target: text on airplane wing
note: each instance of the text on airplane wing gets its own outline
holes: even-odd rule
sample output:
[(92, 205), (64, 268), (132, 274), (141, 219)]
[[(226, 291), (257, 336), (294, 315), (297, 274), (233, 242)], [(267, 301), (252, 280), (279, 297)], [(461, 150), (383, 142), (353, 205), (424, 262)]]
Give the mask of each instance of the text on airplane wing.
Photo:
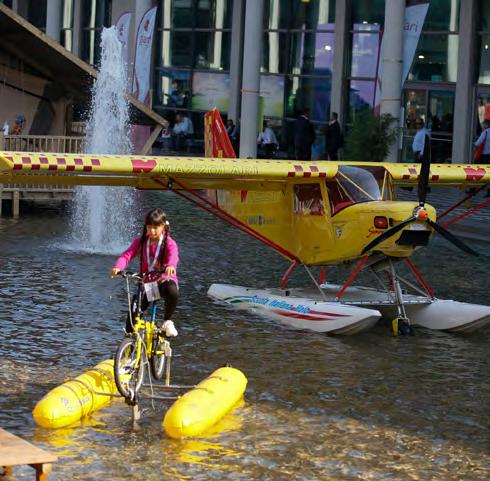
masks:
[(74, 185), (78, 184), (99, 185), (127, 185), (145, 189), (162, 189), (170, 179), (176, 179), (186, 183), (191, 188), (214, 188), (234, 190), (243, 188), (263, 190), (274, 190), (280, 188), (283, 183), (300, 179), (306, 181), (315, 179), (332, 178), (337, 174), (338, 165), (325, 162), (307, 162), (253, 159), (238, 159), (183, 157), (164, 157), (108, 155), (51, 154), (1, 152), (0, 157), (0, 173), (2, 182), (28, 183), (41, 182)]

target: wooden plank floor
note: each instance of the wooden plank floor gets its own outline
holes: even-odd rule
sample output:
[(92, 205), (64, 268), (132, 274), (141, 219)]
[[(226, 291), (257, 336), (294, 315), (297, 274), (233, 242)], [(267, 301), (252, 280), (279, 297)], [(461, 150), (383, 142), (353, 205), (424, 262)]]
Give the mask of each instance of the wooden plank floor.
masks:
[(4, 467), (5, 471), (4, 475), (11, 475), (13, 466), (28, 464), (36, 470), (36, 481), (46, 481), (51, 470), (51, 463), (57, 462), (57, 456), (49, 452), (43, 450), (16, 436), (0, 428), (0, 467)]

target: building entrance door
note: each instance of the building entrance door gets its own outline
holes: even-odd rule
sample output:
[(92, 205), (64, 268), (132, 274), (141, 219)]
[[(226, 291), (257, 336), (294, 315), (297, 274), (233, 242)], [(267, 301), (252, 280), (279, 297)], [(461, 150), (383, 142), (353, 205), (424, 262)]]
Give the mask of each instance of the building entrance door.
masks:
[(416, 118), (422, 118), (426, 124), (426, 128), (431, 131), (431, 150), (433, 163), (446, 163), (451, 161), (454, 107), (454, 89), (445, 86), (437, 87), (432, 85), (422, 86), (418, 85), (414, 88), (406, 87), (404, 91), (404, 120), (402, 150), (402, 161), (413, 161), (412, 143), (416, 131), (415, 124)]

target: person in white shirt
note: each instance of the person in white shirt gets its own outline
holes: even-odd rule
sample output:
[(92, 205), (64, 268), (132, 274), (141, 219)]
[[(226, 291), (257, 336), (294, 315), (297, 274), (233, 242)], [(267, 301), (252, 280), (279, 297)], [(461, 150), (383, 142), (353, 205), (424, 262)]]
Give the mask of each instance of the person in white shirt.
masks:
[(421, 118), (416, 119), (416, 125), (417, 131), (413, 141), (412, 148), (414, 155), (414, 162), (421, 162), (424, 151), (425, 140), (426, 136), (430, 138), (430, 131), (425, 128), (425, 121)]
[(278, 146), (278, 142), (273, 130), (267, 126), (267, 122), (264, 121), (263, 126), (263, 131), (258, 134), (257, 142), (261, 147), (264, 153), (264, 158), (273, 158)]
[(178, 113), (176, 116), (176, 121), (172, 130), (172, 143), (174, 150), (179, 151), (185, 150), (187, 146), (188, 142), (192, 137), (194, 133), (193, 125), (191, 120), (183, 113)]

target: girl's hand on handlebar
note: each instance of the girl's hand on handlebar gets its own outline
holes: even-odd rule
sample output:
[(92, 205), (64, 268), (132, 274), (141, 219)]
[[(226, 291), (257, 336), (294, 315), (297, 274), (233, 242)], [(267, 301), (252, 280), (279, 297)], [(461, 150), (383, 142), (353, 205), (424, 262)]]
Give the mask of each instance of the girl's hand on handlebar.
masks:
[(113, 268), (111, 272), (111, 277), (114, 277), (118, 275), (121, 271), (121, 270), (117, 268)]
[(175, 275), (176, 271), (175, 267), (171, 266), (167, 266), (165, 270), (165, 274), (170, 276)]

